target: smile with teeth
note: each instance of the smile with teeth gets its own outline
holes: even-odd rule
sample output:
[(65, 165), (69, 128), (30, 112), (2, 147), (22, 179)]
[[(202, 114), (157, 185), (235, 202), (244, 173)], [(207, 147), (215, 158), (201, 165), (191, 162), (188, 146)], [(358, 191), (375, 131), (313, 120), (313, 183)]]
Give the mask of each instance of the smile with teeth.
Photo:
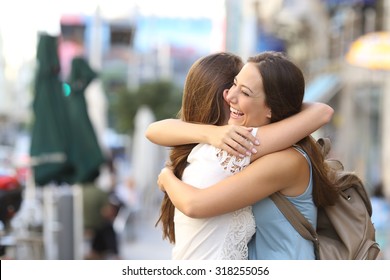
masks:
[(235, 117), (240, 117), (244, 115), (243, 113), (238, 110), (231, 107), (230, 106), (231, 115)]

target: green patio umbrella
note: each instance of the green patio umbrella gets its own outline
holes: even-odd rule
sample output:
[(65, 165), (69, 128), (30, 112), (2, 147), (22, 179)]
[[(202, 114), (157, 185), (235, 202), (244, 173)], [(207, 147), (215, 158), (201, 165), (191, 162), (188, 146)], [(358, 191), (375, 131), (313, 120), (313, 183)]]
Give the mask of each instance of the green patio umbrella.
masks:
[(58, 37), (45, 34), (40, 34), (37, 51), (37, 69), (35, 78), (33, 107), (34, 117), (30, 152), (35, 181), (38, 186), (44, 186), (49, 183), (68, 184), (93, 182), (99, 174), (100, 166), (106, 161), (100, 147), (88, 114), (84, 92), (88, 85), (97, 75), (89, 66), (83, 58), (75, 58), (72, 62), (72, 67), (68, 84), (64, 84), (60, 79), (60, 64), (57, 52)]
[(35, 182), (38, 186), (42, 186), (51, 182), (63, 183), (64, 178), (72, 173), (72, 167), (67, 159), (69, 127), (67, 120), (67, 110), (61, 82), (59, 78), (60, 66), (57, 50), (57, 37), (46, 34), (40, 34), (37, 49), (37, 68), (34, 83), (34, 90), (33, 110), (34, 116), (31, 139), (30, 153)]
[(73, 175), (74, 182), (81, 183), (93, 182), (99, 174), (100, 167), (105, 161), (105, 159), (98, 141), (92, 124), (88, 114), (87, 105), (84, 93), (86, 88), (97, 75), (91, 68), (87, 62), (83, 57), (75, 57), (72, 61), (70, 74), (68, 83), (70, 87), (70, 92), (66, 99), (69, 116), (71, 140), (70, 141), (69, 160), (74, 168), (75, 172)]

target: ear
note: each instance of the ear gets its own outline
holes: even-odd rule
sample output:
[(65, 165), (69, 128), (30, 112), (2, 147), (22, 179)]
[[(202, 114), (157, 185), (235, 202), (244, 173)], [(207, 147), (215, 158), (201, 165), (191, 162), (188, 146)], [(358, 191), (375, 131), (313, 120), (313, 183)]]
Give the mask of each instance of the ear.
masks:
[(227, 99), (227, 94), (228, 96), (229, 89), (225, 89), (223, 92), (223, 97), (226, 102), (229, 103)]
[(270, 108), (267, 108), (267, 112), (266, 117), (269, 119), (271, 119), (272, 115), (272, 112)]

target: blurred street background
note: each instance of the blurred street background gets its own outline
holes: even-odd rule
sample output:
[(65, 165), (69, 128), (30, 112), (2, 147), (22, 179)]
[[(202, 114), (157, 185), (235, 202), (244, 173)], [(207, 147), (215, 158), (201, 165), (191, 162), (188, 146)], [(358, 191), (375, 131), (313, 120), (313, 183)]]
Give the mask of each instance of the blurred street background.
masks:
[(347, 170), (355, 171), (363, 180), (372, 199), (374, 221), (383, 257), (390, 260), (390, 109), (390, 0), (127, 0), (77, 0), (60, 1), (38, 0), (15, 0), (0, 4), (0, 259), (170, 259), (171, 245), (162, 238), (160, 224), (156, 227), (162, 195), (156, 184), (157, 176), (165, 161), (168, 149), (151, 144), (144, 136), (145, 129), (153, 121), (175, 117), (180, 107), (184, 80), (192, 63), (202, 56), (219, 51), (232, 52), (246, 58), (267, 49), (286, 52), (304, 71), (306, 82), (305, 102), (326, 102), (336, 111), (331, 122), (313, 134), (314, 138), (329, 137), (332, 142), (332, 156), (341, 160)]

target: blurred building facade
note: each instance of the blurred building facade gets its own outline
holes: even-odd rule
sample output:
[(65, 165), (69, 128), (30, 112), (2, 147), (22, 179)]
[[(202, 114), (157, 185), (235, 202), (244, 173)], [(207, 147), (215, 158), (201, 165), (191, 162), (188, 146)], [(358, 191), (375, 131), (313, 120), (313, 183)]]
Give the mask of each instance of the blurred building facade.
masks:
[[(62, 35), (65, 39), (62, 43), (63, 77), (66, 78), (66, 66), (73, 55), (84, 53), (95, 70), (101, 72), (111, 88), (122, 85), (133, 88), (146, 81), (165, 78), (172, 79), (178, 84), (182, 84), (190, 65), (200, 56), (214, 51), (225, 50), (239, 54), (245, 59), (254, 53), (269, 49), (287, 52), (303, 69), (307, 84), (306, 100), (328, 102), (336, 111), (332, 122), (321, 130), (321, 135), (332, 137), (335, 155), (344, 162), (347, 169), (356, 171), (370, 186), (385, 180), (385, 188), (390, 190), (389, 179), (383, 178), (390, 173), (390, 164), (386, 160), (389, 156), (384, 154), (387, 142), (382, 128), (387, 115), (382, 108), (383, 98), (389, 89), (385, 82), (387, 74), (357, 68), (346, 63), (345, 56), (351, 44), (361, 35), (380, 30), (389, 30), (389, 0), (273, 0), (225, 0), (225, 10), (214, 19), (207, 17), (186, 18), (182, 17), (166, 18), (153, 15), (141, 15), (136, 5), (121, 9), (117, 14), (107, 14), (106, 10), (97, 5), (95, 11), (85, 14), (64, 14), (60, 21)], [(9, 83), (9, 74), (2, 55), (2, 38), (0, 38), (0, 135), (5, 143), (11, 131), (16, 131), (19, 121), (28, 119), (31, 100), (31, 74), (35, 64), (29, 61), (14, 75), (13, 84)], [(96, 110), (105, 106), (104, 99), (90, 98)], [(174, 38), (174, 32), (180, 32), (185, 45)], [(210, 35), (216, 39), (210, 44)], [(105, 120), (99, 120), (104, 127)]]
[(284, 51), (299, 64), (305, 75), (307, 85), (305, 101), (319, 101), (329, 103), (335, 110), (333, 121), (320, 130), (319, 136), (331, 137), (333, 144), (333, 154), (342, 160), (348, 170), (356, 171), (367, 184), (370, 191), (373, 186), (385, 180), (385, 188), (390, 196), (390, 178), (386, 179), (390, 171), (389, 152), (386, 144), (390, 140), (383, 134), (387, 132), (383, 124), (388, 117), (382, 105), (385, 95), (390, 93), (385, 81), (389, 79), (389, 74), (384, 71), (380, 72), (356, 67), (347, 63), (345, 57), (352, 43), (362, 35), (380, 30), (390, 31), (389, 21), (390, 15), (389, 9), (390, 0), (345, 0), (341, 1), (323, 0), (286, 1), (280, 0), (275, 1), (255, 0), (242, 1), (236, 0), (227, 0), (227, 30), (226, 34), (227, 50), (240, 54), (245, 58), (254, 53), (265, 50), (275, 50)]
[[(244, 59), (253, 54), (266, 50), (286, 51), (304, 71), (307, 84), (305, 100), (325, 102), (331, 105), (335, 110), (333, 121), (321, 129), (316, 136), (331, 137), (333, 144), (333, 156), (341, 159), (347, 169), (356, 171), (370, 189), (383, 180), (386, 194), (390, 197), (390, 169), (389, 126), (390, 118), (387, 113), (390, 90), (390, 71), (374, 71), (349, 65), (345, 59), (351, 45), (361, 35), (380, 30), (390, 31), (390, 0), (225, 0), (225, 10), (212, 17), (202, 16), (187, 18), (183, 16), (169, 17), (140, 14), (136, 5), (122, 8), (118, 0), (117, 13), (108, 14), (101, 0), (94, 10), (87, 13), (76, 13), (62, 14), (57, 20), (61, 34), (60, 51), (63, 80), (67, 79), (71, 60), (74, 56), (85, 55), (92, 67), (99, 73), (109, 89), (114, 90), (118, 87), (136, 88), (144, 82), (168, 78), (181, 86), (192, 63), (201, 56), (212, 52), (225, 50), (238, 54)], [(3, 39), (0, 31), (0, 145), (12, 144), (20, 124), (29, 119), (32, 75), (35, 65), (33, 60), (25, 59), (23, 66), (16, 70), (9, 67), (3, 53)], [(87, 96), (91, 116), (100, 138), (107, 125), (107, 101), (101, 84), (95, 82)]]
[[(108, 17), (103, 15), (98, 6), (95, 13), (91, 15), (75, 14), (62, 16), (61, 23), (61, 36), (68, 42), (81, 45), (84, 53), (97, 68), (105, 75), (112, 85), (119, 84), (129, 87), (136, 87), (140, 84), (151, 80), (162, 79), (172, 79), (178, 84), (183, 84), (185, 76), (191, 64), (200, 56), (210, 53), (212, 49), (211, 44), (206, 43), (210, 38), (214, 25), (212, 18), (167, 18), (154, 15), (150, 16), (140, 15), (135, 11), (119, 16)], [(64, 60), (65, 69), (68, 62)], [(63, 47), (70, 49), (69, 45)], [(69, 55), (63, 59), (69, 59)]]

